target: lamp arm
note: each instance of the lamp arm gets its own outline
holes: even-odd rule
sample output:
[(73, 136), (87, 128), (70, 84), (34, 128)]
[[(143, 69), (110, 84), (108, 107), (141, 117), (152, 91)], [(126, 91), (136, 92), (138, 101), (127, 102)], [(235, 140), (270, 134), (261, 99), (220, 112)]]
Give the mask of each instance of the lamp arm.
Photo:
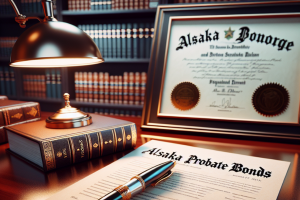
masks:
[(26, 27), (25, 23), (30, 19), (36, 19), (40, 21), (43, 21), (38, 17), (26, 17), (26, 16), (21, 14), (18, 9), (16, 5), (13, 0), (9, 0), (9, 1), (15, 12), (17, 16), (16, 15), (15, 20), (18, 24), (19, 22), (19, 24), (21, 28), (25, 28)]

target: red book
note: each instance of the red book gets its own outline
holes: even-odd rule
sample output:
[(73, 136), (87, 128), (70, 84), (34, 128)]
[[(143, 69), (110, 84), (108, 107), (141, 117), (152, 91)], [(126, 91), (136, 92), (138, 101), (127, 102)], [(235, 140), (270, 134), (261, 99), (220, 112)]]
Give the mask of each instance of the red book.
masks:
[(78, 93), (79, 91), (79, 101), (83, 101), (84, 99), (84, 85), (83, 76), (83, 72), (79, 72), (78, 81), (79, 79), (78, 83), (79, 81), (78, 91), (79, 89)]
[(98, 80), (99, 82), (98, 78), (98, 74), (99, 73), (95, 72), (93, 74), (93, 92), (94, 96), (93, 96), (94, 98), (94, 102), (98, 102), (99, 97), (98, 84)]
[(104, 103), (104, 97), (105, 99), (104, 92), (104, 76), (103, 72), (100, 72), (99, 75), (98, 79), (99, 81), (98, 86), (99, 84), (99, 90), (98, 88), (99, 92), (99, 101), (100, 103)]
[(135, 105), (139, 105), (140, 103), (140, 74), (141, 73), (137, 72), (135, 74), (135, 79), (134, 83), (135, 81), (134, 92), (134, 103)]
[(105, 72), (104, 77), (104, 103), (109, 103), (110, 92), (109, 83), (110, 83), (109, 80), (109, 73)]
[(142, 72), (141, 75), (141, 85), (140, 89), (141, 97), (141, 105), (145, 104), (144, 103), (144, 100), (146, 88), (147, 76), (146, 72)]
[(128, 99), (129, 101), (128, 94), (128, 72), (124, 72), (123, 79), (123, 102), (124, 104), (128, 104)]
[(109, 93), (110, 93), (109, 98), (110, 99), (109, 103), (114, 103), (114, 89), (115, 91), (114, 84), (114, 76), (110, 76)]
[(74, 75), (75, 89), (75, 100), (78, 101), (80, 100), (80, 98), (79, 95), (80, 97), (79, 90), (79, 73), (77, 72), (76, 71)]
[(134, 103), (134, 73), (132, 72), (129, 73), (129, 77), (128, 86), (129, 84), (128, 89), (128, 95), (129, 93), (128, 97), (128, 101), (130, 105), (133, 105)]
[(121, 104), (122, 104), (123, 98), (123, 83), (122, 76), (118, 76), (118, 97), (119, 95), (118, 99), (118, 103)]
[(88, 74), (87, 72), (83, 72), (83, 95), (84, 93), (83, 97), (83, 101), (87, 102), (88, 100)]
[(119, 80), (118, 76), (114, 76), (114, 103), (116, 104), (120, 103), (117, 101), (119, 100), (119, 96), (118, 91), (119, 93)]
[(93, 74), (92, 72), (88, 72), (88, 100), (89, 102), (93, 102), (94, 98), (93, 97), (94, 90), (92, 89), (94, 88), (93, 85), (94, 87), (93, 82)]

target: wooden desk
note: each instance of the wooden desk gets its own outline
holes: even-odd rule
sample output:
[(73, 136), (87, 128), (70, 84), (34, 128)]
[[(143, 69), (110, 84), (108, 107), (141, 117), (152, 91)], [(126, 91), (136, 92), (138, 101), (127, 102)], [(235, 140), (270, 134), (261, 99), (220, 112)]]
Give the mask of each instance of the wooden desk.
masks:
[[(53, 194), (76, 182), (127, 154), (131, 151), (122, 152), (70, 166), (47, 173), (44, 173), (8, 151), (9, 144), (2, 144), (0, 147), (0, 200), (20, 199), (29, 200), (39, 200), (48, 198)], [(182, 144), (204, 148), (240, 154), (260, 157), (287, 161), (291, 162), (290, 168), (279, 195), (278, 200), (300, 200), (300, 146), (294, 145), (272, 143), (224, 139), (203, 137), (198, 136), (184, 135), (150, 132), (143, 131), (138, 128), (138, 132), (137, 147), (152, 139)], [(134, 122), (139, 128), (141, 119), (128, 117), (116, 117), (118, 118)], [(42, 113), (43, 116), (49, 116), (49, 113)]]

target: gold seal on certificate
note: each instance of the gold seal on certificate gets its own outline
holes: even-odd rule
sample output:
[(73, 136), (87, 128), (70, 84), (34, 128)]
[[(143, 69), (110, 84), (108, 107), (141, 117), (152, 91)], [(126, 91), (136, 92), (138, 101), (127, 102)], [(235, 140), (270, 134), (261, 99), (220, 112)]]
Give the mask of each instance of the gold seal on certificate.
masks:
[(175, 107), (180, 110), (189, 110), (196, 106), (199, 101), (200, 97), (200, 92), (196, 85), (190, 82), (182, 82), (175, 86), (171, 94), (171, 101), (174, 106)]
[(288, 106), (289, 102), (289, 94), (287, 90), (282, 86), (280, 84), (274, 83), (266, 83), (257, 88), (253, 95), (252, 100), (253, 105), (256, 111), (260, 114), (267, 117), (271, 117), (279, 115), (285, 111)]

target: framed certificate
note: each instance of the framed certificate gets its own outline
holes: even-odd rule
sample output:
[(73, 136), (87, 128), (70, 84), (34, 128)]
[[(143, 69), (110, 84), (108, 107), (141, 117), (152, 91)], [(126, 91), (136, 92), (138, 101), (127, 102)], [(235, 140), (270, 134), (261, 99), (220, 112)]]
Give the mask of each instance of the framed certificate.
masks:
[(155, 32), (150, 63), (145, 104), (142, 121), (142, 128), (188, 131), (205, 135), (225, 135), (232, 137), (252, 137), (271, 140), (290, 141), (300, 140), (299, 112), (300, 106), (300, 37), (300, 2), (287, 2), (234, 3), (218, 4), (195, 4), (182, 7), (176, 6), (158, 6), (155, 28)]

